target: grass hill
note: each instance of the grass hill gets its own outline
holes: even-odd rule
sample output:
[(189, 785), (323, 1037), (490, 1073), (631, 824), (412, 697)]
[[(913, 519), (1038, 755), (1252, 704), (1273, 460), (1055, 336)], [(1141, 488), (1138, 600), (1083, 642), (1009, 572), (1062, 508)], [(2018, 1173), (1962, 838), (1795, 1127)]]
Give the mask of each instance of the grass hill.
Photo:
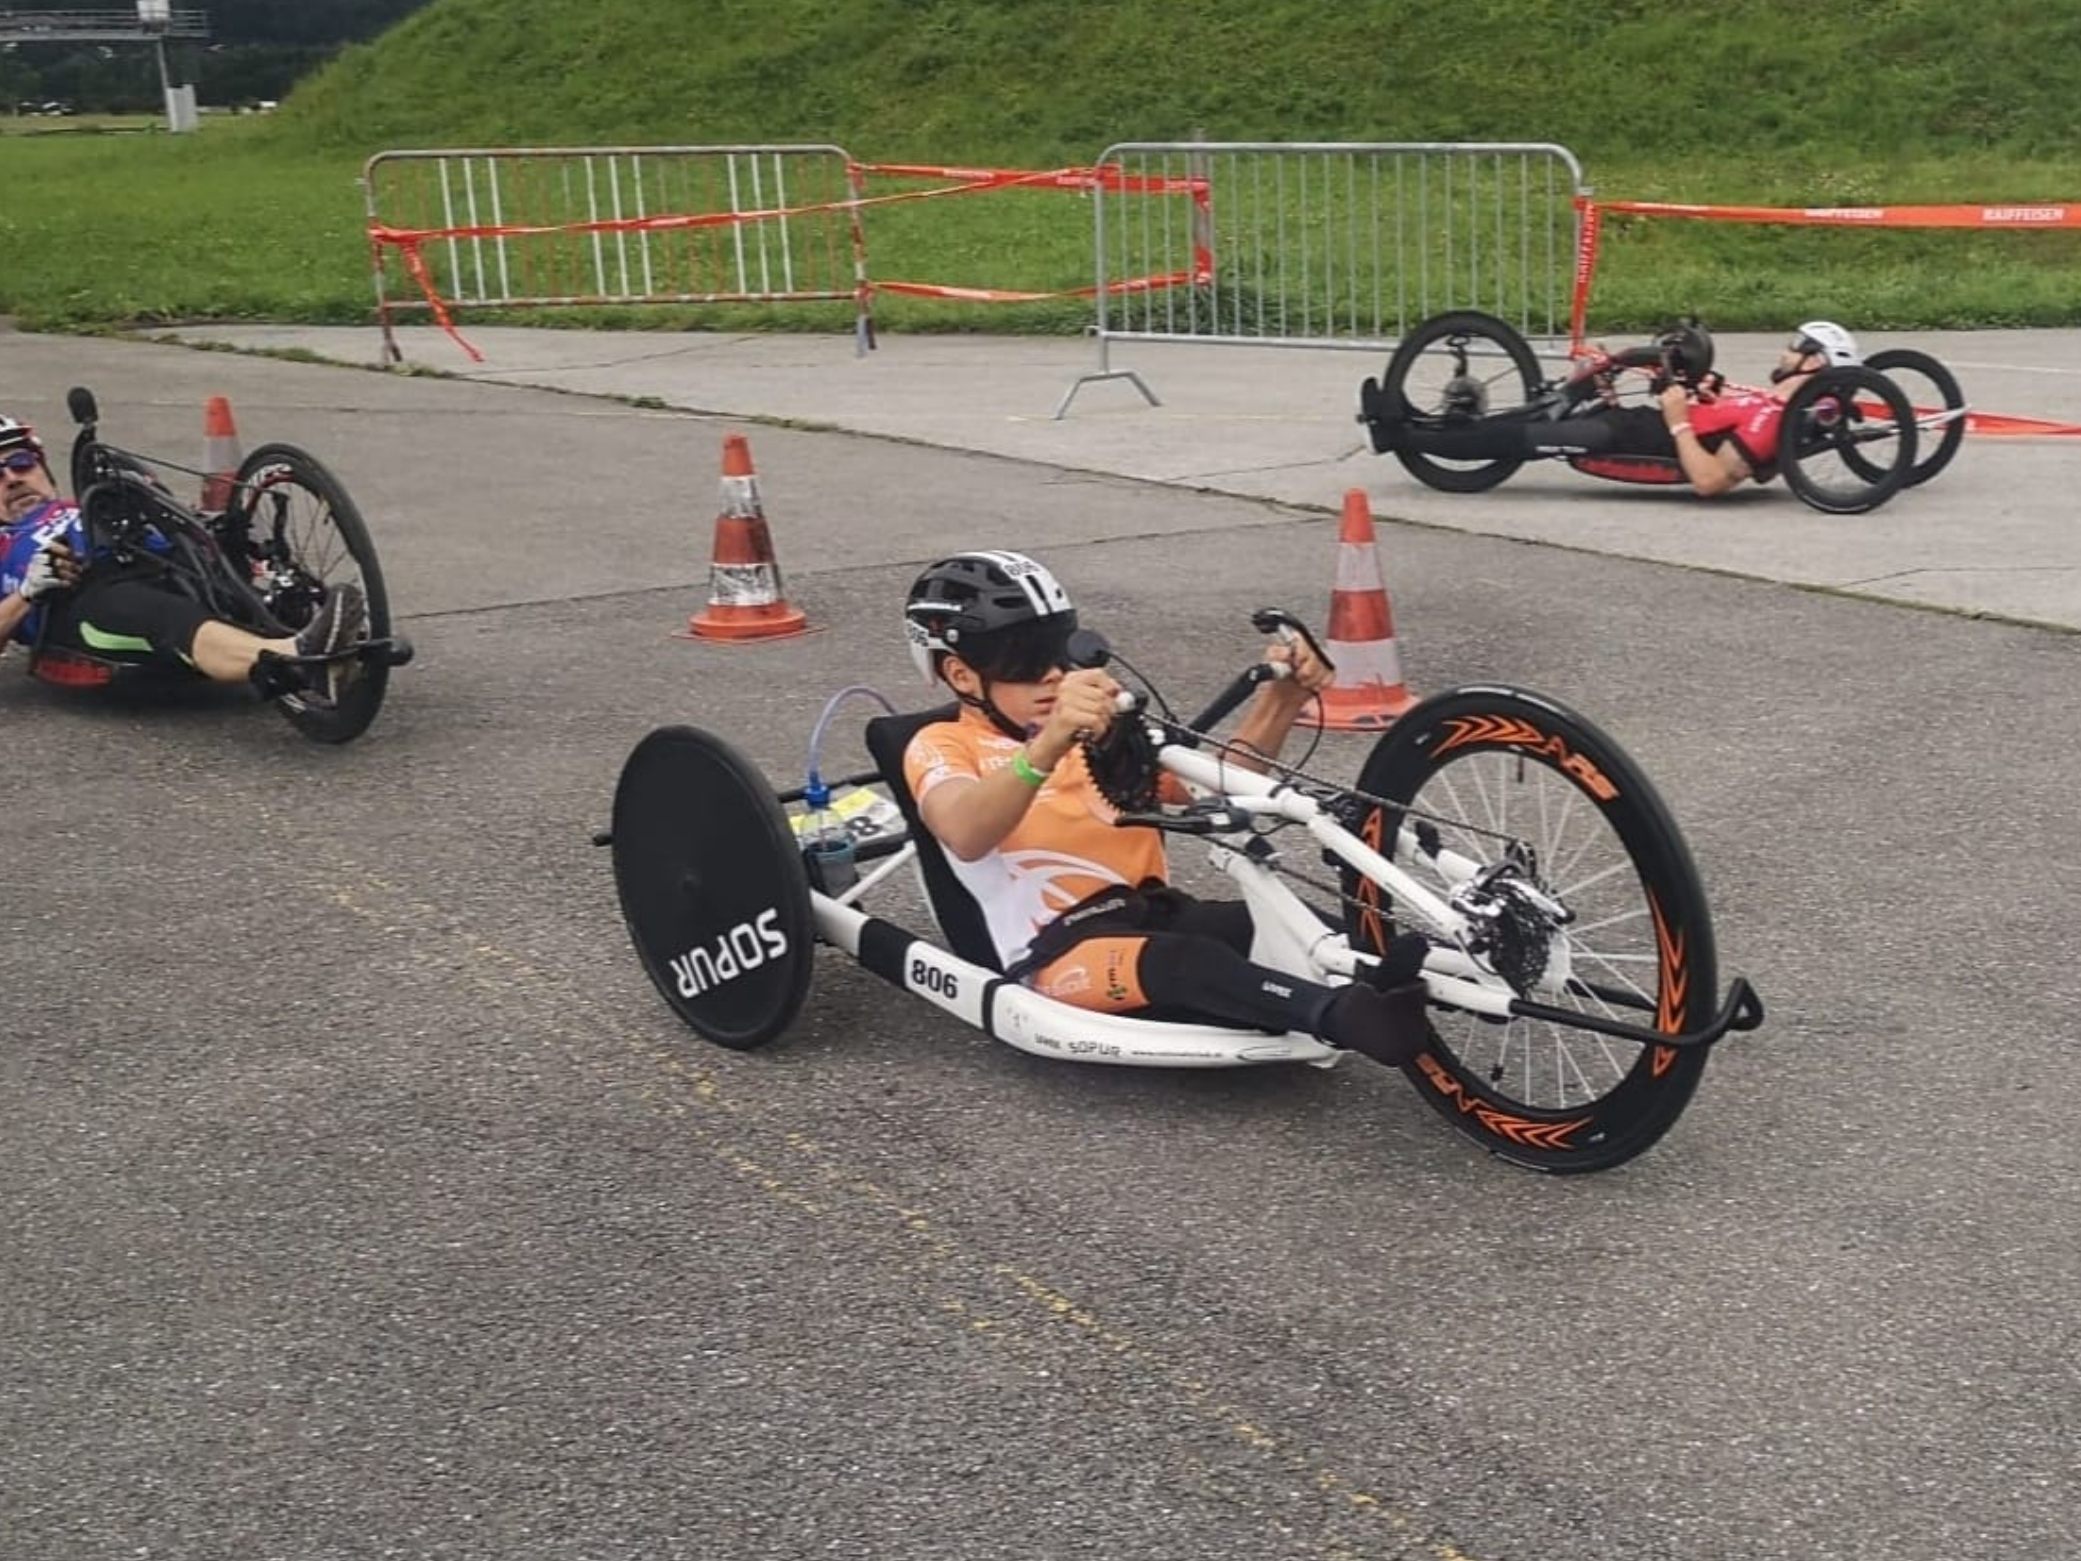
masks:
[(509, 144), (543, 137), (662, 140), (836, 139), (876, 157), (1088, 158), (1113, 139), (1179, 137), (1201, 126), (1213, 139), (1557, 139), (1588, 155), (1634, 162), (1667, 153), (1876, 158), (2001, 149), (2018, 155), (2061, 154), (2081, 143), (2081, 97), (2070, 88), (2081, 59), (2081, 8), (2000, 0), (1878, 0), (1839, 9), (1800, 0), (1726, 0), (1708, 7), (1643, 0), (1195, 0), (698, 0), (438, 0), (368, 47), (348, 52), (294, 97), (292, 119), (329, 145), (425, 139)]
[[(1119, 139), (1555, 140), (1577, 151), (1600, 192), (1616, 197), (1793, 204), (2075, 200), (2081, 186), (2081, 7), (2000, 0), (1869, 0), (1855, 8), (1815, 7), (1810, 0), (1728, 0), (1703, 8), (1637, 0), (1195, 0), (518, 0), (434, 0), (373, 41), (341, 52), (266, 122), (210, 123), (198, 137), (80, 138), (11, 148), (10, 167), (55, 193), (48, 201), (0, 206), (0, 308), (44, 324), (215, 314), (344, 320), (366, 318), (370, 300), (356, 171), (369, 151), (406, 146), (835, 140), (863, 158), (1047, 166), (1086, 161)], [(1730, 329), (1831, 312), (1874, 327), (2081, 322), (2081, 235), (1848, 232), (1619, 223), (1609, 232), (1594, 325), (1626, 330), (1689, 308)], [(976, 274), (992, 247), (966, 227), (947, 248), (923, 218), (879, 227), (875, 255), (905, 275), (1004, 287), (1070, 287), (1089, 280), (1088, 217), (1064, 201), (1059, 242), (996, 245), (1022, 257), (1019, 274)], [(1074, 328), (1079, 310), (999, 311), (885, 301), (892, 325)]]

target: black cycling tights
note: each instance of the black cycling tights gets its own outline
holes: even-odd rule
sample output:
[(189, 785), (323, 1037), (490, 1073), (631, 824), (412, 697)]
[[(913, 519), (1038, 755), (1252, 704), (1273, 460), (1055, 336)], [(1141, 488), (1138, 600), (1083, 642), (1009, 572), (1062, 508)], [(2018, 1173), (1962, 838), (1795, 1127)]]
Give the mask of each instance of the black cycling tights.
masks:
[(1417, 454), (1448, 460), (1532, 459), (1552, 452), (1675, 458), (1675, 445), (1660, 410), (1649, 407), (1627, 407), (1588, 416), (1552, 421), (1479, 421), (1459, 426), (1408, 425), (1402, 433), (1401, 446)]
[(1063, 914), (1036, 940), (1032, 956), (1015, 971), (1042, 994), (1078, 1007), (1159, 1019), (1195, 1021), (1280, 1032), (1299, 1031), (1398, 1067), (1420, 1052), (1428, 1035), (1422, 988), (1412, 981), (1421, 962), (1425, 940), (1413, 934), (1400, 941), (1366, 980), (1334, 988), (1254, 964), (1246, 957), (1253, 937), (1250, 914), (1241, 902), (1201, 902), (1154, 881), (1137, 890), (1115, 889), (1091, 897)]
[(198, 630), (212, 616), (198, 601), (167, 585), (156, 571), (101, 573), (97, 570), (78, 591), (52, 605), (45, 643), (102, 655), (156, 655), (187, 662)]
[(1203, 902), (1161, 885), (1137, 891), (1114, 890), (1071, 909), (1038, 940), (1028, 966), (1035, 989), (1077, 1006), (1163, 1018), (1317, 1033), (1335, 989), (1253, 964), (1247, 956), (1253, 936), (1250, 914), (1242, 902)]

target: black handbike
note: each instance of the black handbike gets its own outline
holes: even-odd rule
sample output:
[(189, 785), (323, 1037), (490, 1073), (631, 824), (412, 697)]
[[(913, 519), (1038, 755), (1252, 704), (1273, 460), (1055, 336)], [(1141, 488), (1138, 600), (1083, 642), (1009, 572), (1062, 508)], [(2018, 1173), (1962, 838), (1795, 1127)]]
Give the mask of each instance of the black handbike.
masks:
[[(172, 495), (158, 469), (188, 470), (170, 461), (142, 456), (102, 440), (96, 399), (90, 390), (73, 388), (67, 402), (78, 428), (70, 455), (70, 474), (88, 544), (88, 575), (105, 566), (158, 572), (165, 586), (195, 598), (217, 619), (269, 639), (291, 637), (307, 625), (333, 590), (350, 581), (361, 589), (367, 605), (367, 637), (327, 658), (263, 656), (253, 681), (299, 731), (318, 742), (345, 743), (365, 732), (383, 705), (390, 669), (412, 659), (410, 641), (392, 632), (386, 587), (367, 526), (344, 486), (319, 460), (296, 445), (269, 442), (244, 457), (219, 510), (191, 507)], [(30, 672), (46, 681), (72, 687), (99, 686), (166, 661), (149, 651), (89, 651), (40, 641), (31, 651)], [(334, 698), (320, 696), (321, 672), (335, 660), (352, 663)]]
[[(1635, 484), (1678, 485), (1687, 480), (1659, 422), (1645, 410), (1664, 387), (1718, 385), (1711, 334), (1695, 320), (1679, 322), (1644, 344), (1618, 350), (1584, 349), (1562, 376), (1547, 378), (1526, 339), (1507, 322), (1486, 313), (1462, 309), (1425, 320), (1396, 347), (1381, 378), (1361, 386), (1359, 420), (1368, 426), (1376, 452), (1392, 452), (1411, 475), (1436, 490), (1463, 493), (1484, 491), (1506, 481), (1529, 459), (1559, 458), (1588, 475)], [(1954, 457), (1965, 432), (1965, 403), (1956, 378), (1939, 361), (1909, 348), (1874, 353), (1864, 364), (1829, 367), (1800, 386), (1785, 404), (1776, 464), (1756, 471), (1759, 482), (1781, 474), (1801, 501), (1827, 514), (1863, 514), (1938, 474)], [(1541, 438), (1548, 425), (1567, 424), (1579, 434), (1588, 418), (1610, 437), (1590, 441), (1571, 439), (1567, 427)]]

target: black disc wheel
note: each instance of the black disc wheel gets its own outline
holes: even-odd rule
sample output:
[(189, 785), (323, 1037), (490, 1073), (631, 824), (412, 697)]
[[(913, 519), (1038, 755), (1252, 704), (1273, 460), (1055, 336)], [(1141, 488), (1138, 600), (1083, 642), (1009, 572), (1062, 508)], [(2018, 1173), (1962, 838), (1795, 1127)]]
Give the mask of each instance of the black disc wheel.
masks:
[[(291, 444), (268, 444), (255, 449), (241, 464), (227, 517), (242, 540), (254, 585), (280, 628), (292, 633), (307, 625), (331, 592), (345, 582), (358, 586), (366, 602), (368, 639), (386, 639), (392, 633), (387, 593), (372, 539), (357, 507), (339, 480), (311, 454)], [(320, 698), (317, 691), (283, 693), (274, 700), (287, 719), (307, 736), (324, 743), (344, 743), (362, 734), (374, 720), (384, 700), (390, 668), (385, 661), (348, 662), (333, 681), (335, 698)]]
[[(1431, 970), (1449, 964), (1530, 1001), (1678, 1035), (1712, 1019), (1717, 979), (1714, 939), (1705, 894), (1687, 848), (1662, 801), (1636, 765), (1597, 727), (1544, 697), (1502, 688), (1473, 688), (1433, 697), (1400, 719), (1375, 747), (1362, 771), (1357, 832), (1441, 899), (1497, 863), (1519, 888), (1491, 936), (1459, 949), (1355, 871), (1345, 870), (1347, 932), (1358, 950), (1380, 953), (1397, 930), (1422, 930), (1434, 938)], [(1420, 1095), (1459, 1131), (1507, 1161), (1550, 1173), (1589, 1172), (1621, 1164), (1652, 1146), (1683, 1113), (1708, 1059), (1705, 1049), (1635, 1043), (1543, 1018), (1485, 1016), (1433, 1003), (1431, 1041), (1408, 1067)], [(1565, 907), (1565, 914), (1534, 913), (1535, 895)]]
[(806, 869), (780, 804), (758, 769), (721, 740), (697, 728), (673, 725), (648, 733), (626, 759), (617, 785), (612, 818), (613, 864), (622, 912), (639, 960), (662, 996), (689, 1028), (714, 1044), (744, 1051), (780, 1035), (794, 1019), (808, 990), (814, 958), (814, 931)]
[(1809, 506), (1830, 514), (1859, 514), (1875, 509), (1909, 483), (1916, 466), (1918, 434), (1913, 407), (1893, 379), (1865, 365), (1828, 368), (1802, 385), (1789, 400), (1782, 416), (1778, 462), (1789, 488)]
[[(1387, 405), (1414, 427), (1454, 428), (1526, 408), (1543, 386), (1538, 362), (1522, 335), (1504, 320), (1479, 311), (1455, 311), (1425, 321), (1395, 348), (1381, 381)], [(1504, 481), (1522, 465), (1521, 458), (1447, 459), (1398, 448), (1396, 457), (1410, 474), (1434, 489), (1462, 493), (1484, 491)]]
[(1867, 358), (1866, 366), (1898, 383), (1914, 411), (1918, 425), (1918, 456), (1903, 486), (1912, 487), (1926, 482), (1943, 470), (1955, 456), (1966, 434), (1965, 401), (1958, 380), (1945, 365), (1930, 355), (1911, 349), (1886, 349)]

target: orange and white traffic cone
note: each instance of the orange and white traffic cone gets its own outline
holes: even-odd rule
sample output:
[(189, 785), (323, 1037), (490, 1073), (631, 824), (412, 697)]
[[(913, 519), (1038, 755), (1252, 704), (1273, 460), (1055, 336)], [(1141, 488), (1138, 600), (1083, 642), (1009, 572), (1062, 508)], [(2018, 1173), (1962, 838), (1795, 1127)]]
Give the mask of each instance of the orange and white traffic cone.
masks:
[(213, 395), (206, 400), (204, 427), (205, 451), (199, 507), (205, 511), (222, 511), (230, 506), (236, 489), (237, 473), (244, 459), (233, 414), (227, 396)]
[(805, 615), (787, 602), (746, 438), (733, 433), (724, 440), (721, 487), (722, 509), (715, 523), (709, 604), (689, 620), (687, 632), (690, 637), (733, 641), (783, 637), (807, 632)]
[(1351, 489), (1345, 494), (1330, 615), (1324, 649), (1336, 668), (1333, 682), (1321, 692), (1319, 715), (1312, 704), (1301, 718), (1332, 730), (1382, 731), (1417, 703), (1404, 678), (1368, 500), (1363, 490)]

